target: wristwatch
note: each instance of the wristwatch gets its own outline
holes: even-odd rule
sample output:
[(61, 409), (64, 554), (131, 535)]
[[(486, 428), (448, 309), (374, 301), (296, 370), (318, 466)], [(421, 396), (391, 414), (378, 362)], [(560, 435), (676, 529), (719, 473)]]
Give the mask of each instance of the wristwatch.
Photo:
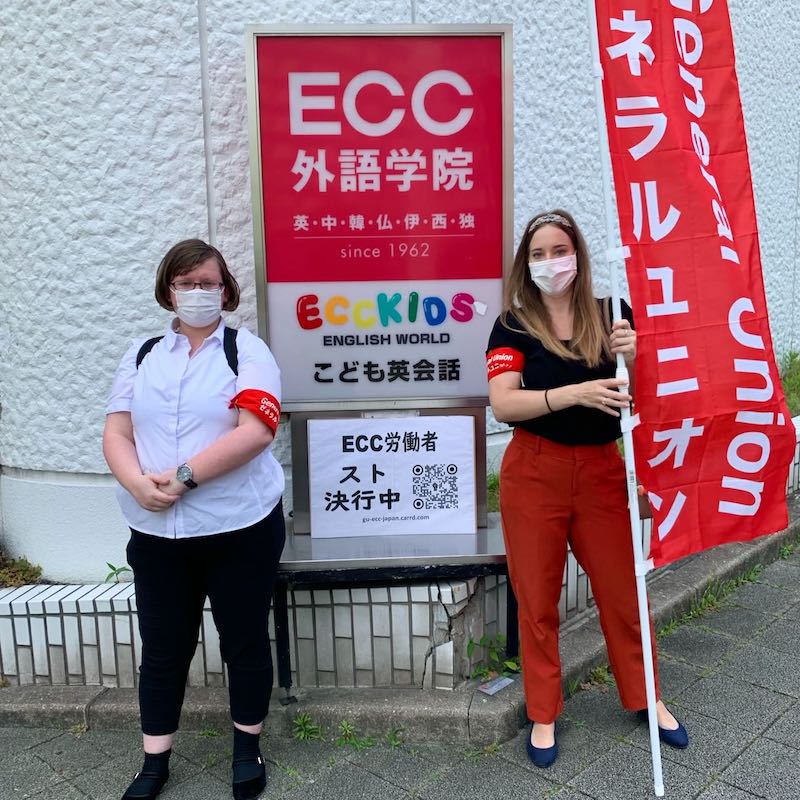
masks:
[(183, 483), (190, 489), (196, 488), (198, 485), (192, 478), (193, 474), (192, 469), (188, 464), (185, 463), (177, 467), (176, 476), (177, 480)]

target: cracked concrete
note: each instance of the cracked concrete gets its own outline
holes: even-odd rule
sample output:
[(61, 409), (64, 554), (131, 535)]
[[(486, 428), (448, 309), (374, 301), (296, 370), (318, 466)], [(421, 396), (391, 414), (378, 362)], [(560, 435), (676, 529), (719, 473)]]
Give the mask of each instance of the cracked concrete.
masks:
[[(471, 600), (476, 594), (478, 586), (483, 584), (476, 577), (463, 581), (454, 582), (442, 581), (436, 583), (437, 591), (436, 603), (432, 607), (432, 629), (431, 644), (426, 654), (421, 688), (454, 688), (469, 675), (460, 670), (461, 664), (456, 665), (455, 654), (463, 650), (464, 640), (461, 619)], [(434, 678), (440, 674), (452, 676), (450, 686), (444, 686)]]

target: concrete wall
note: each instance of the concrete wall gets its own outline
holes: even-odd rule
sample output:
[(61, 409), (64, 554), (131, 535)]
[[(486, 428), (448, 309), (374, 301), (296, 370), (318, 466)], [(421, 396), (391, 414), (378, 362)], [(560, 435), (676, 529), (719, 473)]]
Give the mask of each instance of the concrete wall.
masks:
[[(186, 236), (208, 237), (208, 176), (220, 245), (243, 287), (242, 305), (232, 321), (255, 330), (256, 318), (246, 115), (243, 32), (248, 23), (514, 23), (515, 198), (517, 230), (533, 210), (558, 204), (572, 209), (584, 226), (595, 254), (603, 248), (602, 196), (585, 3), (571, 3), (572, 13), (550, 0), (391, 2), (384, 0), (279, 3), (236, 0), (95, 3), (84, 0), (63, 4), (45, 0), (9, 0), (0, 7), (0, 105), (4, 110), (0, 155), (0, 235), (6, 246), (0, 265), (0, 504), (4, 545), (42, 564), (52, 580), (102, 579), (105, 562), (121, 563), (126, 531), (116, 510), (100, 446), (104, 400), (114, 368), (131, 338), (162, 330), (168, 318), (153, 302), (153, 270), (168, 246)], [(766, 286), (775, 341), (779, 353), (798, 346), (800, 311), (795, 275), (798, 267), (798, 162), (800, 158), (800, 111), (795, 97), (800, 65), (800, 8), (791, 0), (765, 5), (757, 0), (730, 0), (759, 219)], [(205, 110), (201, 100), (201, 17), (206, 19), (211, 101)], [(279, 435), (275, 451), (288, 468), (287, 435)], [(210, 121), (210, 139), (203, 137), (204, 112)], [(206, 152), (212, 156), (212, 175), (206, 176)], [(599, 290), (608, 289), (600, 273)]]

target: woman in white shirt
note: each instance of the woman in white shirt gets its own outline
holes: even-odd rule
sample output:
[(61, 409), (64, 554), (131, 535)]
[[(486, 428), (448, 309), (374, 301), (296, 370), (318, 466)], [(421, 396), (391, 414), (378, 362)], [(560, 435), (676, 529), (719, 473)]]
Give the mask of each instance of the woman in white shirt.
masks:
[(107, 462), (118, 483), (118, 500), (131, 532), (127, 553), (134, 575), (142, 651), (139, 693), (145, 760), (122, 800), (154, 799), (168, 779), (168, 762), (181, 708), (190, 663), (196, 647), (204, 602), (209, 598), (229, 676), (230, 707), (234, 726), (232, 789), (235, 799), (257, 798), (267, 782), (258, 739), (267, 712), (273, 677), (267, 625), (274, 580), (285, 538), (281, 497), (284, 486), (283, 471), (270, 450), (280, 414), (280, 372), (266, 344), (248, 331), (226, 329), (220, 313), (237, 308), (240, 289), (218, 250), (199, 240), (184, 240), (170, 249), (159, 265), (154, 293), (160, 305), (178, 315), (163, 337), (135, 342), (124, 355), (116, 374), (108, 404), (103, 446)]

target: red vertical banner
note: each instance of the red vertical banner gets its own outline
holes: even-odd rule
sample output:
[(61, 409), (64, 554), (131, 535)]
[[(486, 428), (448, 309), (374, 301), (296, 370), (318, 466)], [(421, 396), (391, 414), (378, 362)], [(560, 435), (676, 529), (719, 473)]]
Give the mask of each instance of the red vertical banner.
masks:
[(638, 476), (649, 492), (654, 515), (651, 556), (657, 566), (721, 543), (746, 540), (785, 528), (788, 523), (785, 495), (788, 472), (795, 446), (795, 432), (783, 394), (772, 345), (764, 290), (754, 201), (729, 14), (724, 0), (596, 0), (606, 119), (623, 244), (629, 248), (626, 267), (638, 333), (635, 394), (639, 425), (633, 430)]

